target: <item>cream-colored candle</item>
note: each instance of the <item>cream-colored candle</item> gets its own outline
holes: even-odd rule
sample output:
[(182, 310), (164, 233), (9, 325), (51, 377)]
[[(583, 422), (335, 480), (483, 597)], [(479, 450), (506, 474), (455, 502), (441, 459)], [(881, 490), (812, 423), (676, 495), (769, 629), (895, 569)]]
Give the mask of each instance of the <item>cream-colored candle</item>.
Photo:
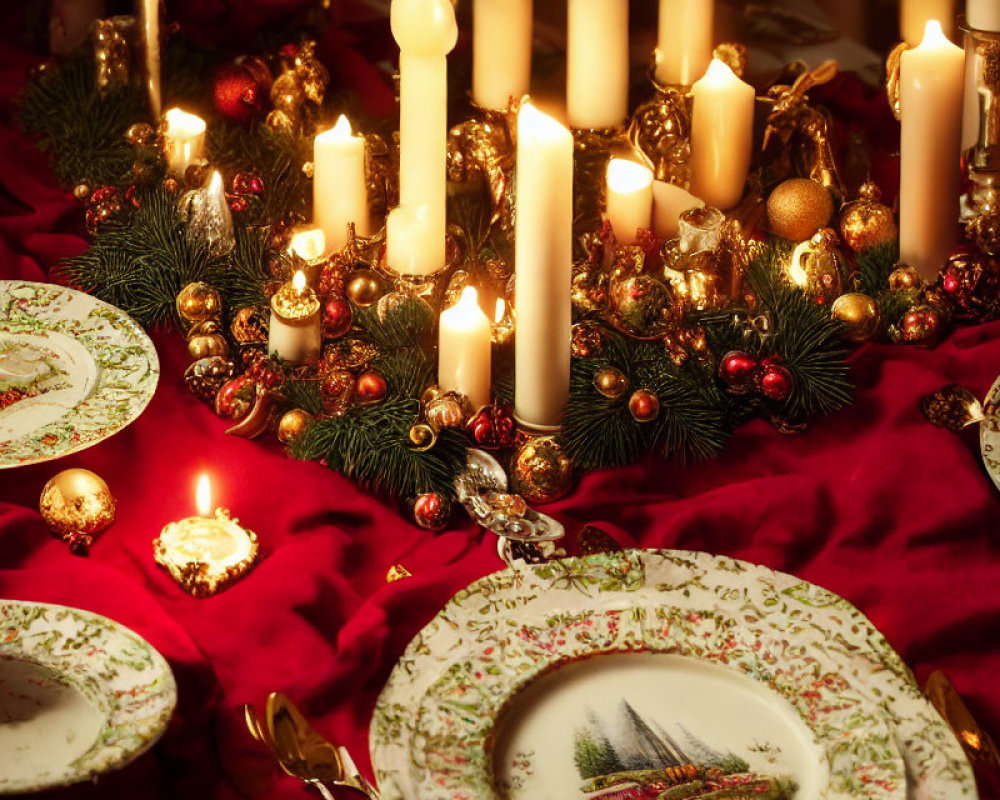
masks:
[(713, 42), (714, 0), (659, 0), (658, 38), (655, 56), (655, 78), (661, 85), (690, 85), (705, 72), (712, 58)]
[(341, 250), (348, 241), (348, 224), (354, 222), (356, 235), (367, 236), (370, 232), (365, 163), (365, 142), (361, 135), (352, 135), (351, 125), (346, 116), (341, 115), (334, 127), (317, 135), (314, 140), (314, 163), (313, 210), (314, 222), (323, 232), (328, 253)]
[(616, 239), (619, 244), (631, 244), (635, 242), (638, 229), (651, 229), (652, 206), (653, 200), (652, 190), (653, 174), (648, 167), (626, 159), (611, 158), (606, 171), (606, 215), (611, 224)]
[(991, 31), (1000, 31), (1000, 3), (996, 0), (967, 0), (965, 16), (969, 27), (980, 30)]
[(473, 100), (481, 107), (501, 110), (507, 108), (511, 99), (518, 101), (529, 91), (532, 56), (532, 32), (533, 0), (473, 0)]
[(294, 231), (288, 248), (289, 253), (308, 263), (314, 262), (322, 258), (326, 251), (324, 231), (317, 227), (305, 227)]
[(753, 87), (739, 79), (723, 61), (713, 58), (704, 76), (693, 85), (691, 92), (693, 98), (690, 169), (691, 173), (690, 192), (709, 205), (725, 210), (733, 207), (741, 200), (751, 161), (755, 92)]
[(704, 203), (681, 187), (661, 181), (654, 181), (652, 187), (654, 208), (653, 215), (653, 229), (657, 236), (663, 238), (675, 238), (679, 232), (679, 218), (682, 213), (692, 208), (703, 207)]
[(629, 56), (628, 19), (628, 3), (624, 0), (568, 0), (567, 40), (567, 108), (569, 124), (575, 129), (604, 129), (622, 127), (628, 113)]
[(202, 118), (176, 107), (168, 110), (164, 115), (165, 123), (164, 137), (165, 153), (168, 169), (171, 173), (183, 177), (188, 166), (204, 157), (206, 124)]
[(517, 124), (515, 263), (515, 415), (524, 425), (543, 429), (558, 426), (569, 394), (570, 364), (573, 193), (573, 137), (569, 130), (527, 103), (520, 111)]
[(428, 224), (428, 208), (424, 205), (414, 207), (400, 206), (390, 212), (386, 220), (386, 262), (397, 272), (404, 275), (429, 275), (440, 269), (443, 264), (427, 259), (426, 254), (435, 250), (437, 230), (433, 225)]
[(915, 46), (922, 41), (927, 21), (934, 20), (939, 22), (945, 35), (951, 37), (954, 31), (955, 7), (955, 0), (901, 0), (899, 8), (900, 37), (911, 46)]
[(491, 395), (491, 326), (488, 318), (478, 305), (476, 289), (470, 286), (464, 289), (458, 303), (442, 312), (440, 316), (439, 341), (438, 385), (445, 391), (456, 391), (466, 396), (475, 410), (489, 403)]
[(160, 117), (162, 105), (161, 77), (160, 34), (160, 0), (141, 0), (140, 21), (144, 43), (147, 90), (149, 97), (151, 115), (155, 120)]
[(927, 23), (925, 35), (919, 46), (902, 54), (900, 66), (901, 152), (900, 183), (900, 260), (916, 269), (924, 280), (931, 280), (937, 275), (955, 244), (959, 202), (961, 130), (965, 51), (948, 41), (937, 22), (932, 20)]
[(445, 267), (447, 119), (447, 55), (457, 42), (457, 26), (451, 0), (391, 0), (391, 29), (400, 49), (400, 206), (411, 216), (422, 206), (424, 233), (397, 244), (390, 241), (387, 249), (389, 266), (402, 274), (425, 275), (433, 273)]
[(319, 358), (322, 341), (320, 310), (320, 303), (314, 291), (306, 285), (306, 277), (302, 271), (297, 271), (292, 280), (286, 283), (272, 296), (268, 346), (268, 353), (275, 356), (282, 361), (298, 364), (314, 362)]

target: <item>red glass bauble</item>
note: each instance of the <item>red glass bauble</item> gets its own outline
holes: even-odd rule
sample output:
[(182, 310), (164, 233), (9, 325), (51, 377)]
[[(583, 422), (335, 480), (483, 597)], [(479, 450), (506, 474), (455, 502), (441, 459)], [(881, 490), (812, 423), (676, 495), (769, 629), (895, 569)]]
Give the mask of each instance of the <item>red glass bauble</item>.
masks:
[(766, 365), (760, 379), (760, 391), (766, 398), (776, 401), (785, 401), (790, 394), (792, 386), (792, 376), (787, 368), (777, 363), (772, 362)]
[(221, 115), (230, 120), (242, 124), (248, 124), (265, 111), (269, 91), (261, 84), (260, 76), (255, 76), (253, 72), (242, 64), (232, 63), (222, 66), (216, 73), (213, 84), (212, 93), (214, 107)]
[(359, 374), (355, 387), (355, 397), (358, 402), (362, 404), (368, 404), (380, 402), (385, 398), (387, 391), (387, 385), (384, 377), (380, 373), (370, 370)]
[(753, 386), (755, 377), (760, 367), (759, 362), (749, 354), (743, 351), (730, 351), (723, 356), (720, 363), (719, 375), (731, 391), (738, 393), (748, 392)]
[(441, 530), (446, 526), (451, 510), (451, 504), (449, 500), (436, 492), (430, 492), (419, 495), (415, 500), (413, 512), (415, 521), (420, 527), (430, 530)]
[(337, 338), (345, 334), (351, 329), (352, 321), (352, 315), (350, 303), (343, 295), (331, 295), (325, 302), (323, 310), (323, 335), (328, 338)]
[(500, 449), (510, 447), (514, 444), (516, 431), (512, 411), (509, 406), (498, 403), (491, 403), (478, 410), (467, 423), (467, 430), (476, 444), (483, 449)]

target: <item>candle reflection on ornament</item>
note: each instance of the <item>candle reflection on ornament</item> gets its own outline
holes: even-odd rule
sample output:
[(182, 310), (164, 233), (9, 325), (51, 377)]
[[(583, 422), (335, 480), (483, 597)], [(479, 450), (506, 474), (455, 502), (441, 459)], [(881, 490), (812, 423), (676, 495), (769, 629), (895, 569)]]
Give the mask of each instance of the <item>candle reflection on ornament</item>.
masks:
[(320, 310), (321, 305), (315, 292), (306, 285), (306, 276), (300, 269), (294, 275), (292, 280), (285, 283), (271, 298), (271, 311), (269, 331), (268, 352), (282, 361), (298, 364), (315, 362), (319, 358), (322, 341)]
[(166, 524), (154, 543), (154, 556), (156, 563), (166, 568), (174, 579), (186, 590), (197, 597), (205, 597), (217, 593), (243, 576), (254, 565), (259, 553), (257, 535), (241, 526), (238, 519), (231, 517), (229, 510), (219, 507), (212, 512), (210, 479), (203, 473), (199, 478), (196, 490), (196, 504), (198, 515)]
[(176, 107), (168, 110), (164, 116), (165, 126), (163, 136), (166, 160), (169, 172), (182, 178), (191, 164), (201, 160), (204, 156), (206, 124), (202, 118)]

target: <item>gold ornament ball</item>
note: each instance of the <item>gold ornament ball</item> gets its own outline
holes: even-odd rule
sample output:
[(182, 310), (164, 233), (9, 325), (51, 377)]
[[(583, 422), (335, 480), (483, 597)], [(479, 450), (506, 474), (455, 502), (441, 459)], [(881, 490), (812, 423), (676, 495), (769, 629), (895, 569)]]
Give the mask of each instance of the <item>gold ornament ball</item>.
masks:
[(180, 317), (189, 322), (201, 322), (219, 315), (221, 311), (221, 300), (218, 292), (206, 283), (198, 281), (190, 283), (183, 287), (176, 297), (176, 308)]
[(511, 479), (512, 489), (530, 502), (540, 504), (554, 501), (567, 494), (572, 486), (572, 465), (562, 446), (551, 436), (544, 436), (528, 440), (517, 449), (513, 457), (511, 467)]
[(382, 284), (377, 273), (369, 269), (364, 269), (353, 272), (346, 286), (346, 293), (351, 302), (360, 307), (365, 308), (375, 304), (382, 294)]
[(888, 278), (888, 284), (890, 289), (896, 291), (906, 290), (919, 288), (922, 284), (922, 280), (914, 268), (904, 264), (900, 264), (890, 274)]
[(188, 351), (190, 356), (195, 360), (208, 357), (219, 356), (224, 358), (228, 355), (229, 349), (228, 344), (223, 336), (217, 333), (195, 335), (188, 340)]
[(92, 471), (80, 468), (71, 468), (58, 473), (45, 484), (39, 502), (41, 516), (52, 531), (64, 538), (73, 534), (95, 535), (108, 527), (115, 519), (116, 503), (105, 481)]
[(856, 292), (849, 292), (838, 297), (831, 306), (831, 315), (844, 325), (844, 337), (850, 341), (859, 343), (867, 340), (873, 336), (879, 327), (879, 317), (877, 303), (870, 296)]
[(124, 135), (125, 141), (132, 145), (140, 147), (151, 147), (156, 143), (157, 135), (156, 130), (148, 123), (139, 122), (132, 125), (127, 129)]
[(856, 252), (873, 246), (894, 242), (898, 236), (898, 230), (892, 210), (879, 202), (880, 196), (877, 186), (873, 183), (868, 182), (862, 185), (859, 198), (846, 204), (843, 208), (840, 218), (840, 228), (844, 243)]
[(833, 213), (833, 202), (829, 191), (816, 181), (804, 178), (791, 178), (778, 185), (772, 192), (767, 202), (767, 214), (771, 229), (776, 235), (798, 242), (809, 239), (816, 231), (828, 223)]
[(73, 191), (74, 197), (81, 202), (86, 202), (90, 197), (93, 191), (92, 185), (86, 181), (82, 181), (74, 186)]
[(277, 434), (279, 441), (283, 444), (287, 445), (304, 432), (316, 419), (311, 414), (302, 409), (292, 409), (284, 414), (281, 418), (278, 425)]
[(628, 381), (626, 376), (619, 370), (613, 367), (609, 367), (599, 371), (594, 378), (594, 385), (599, 394), (608, 399), (618, 399), (622, 397), (628, 388)]
[(454, 392), (448, 392), (430, 401), (425, 408), (425, 415), (427, 423), (433, 428), (439, 430), (443, 428), (460, 428), (465, 424), (470, 414), (466, 397)]

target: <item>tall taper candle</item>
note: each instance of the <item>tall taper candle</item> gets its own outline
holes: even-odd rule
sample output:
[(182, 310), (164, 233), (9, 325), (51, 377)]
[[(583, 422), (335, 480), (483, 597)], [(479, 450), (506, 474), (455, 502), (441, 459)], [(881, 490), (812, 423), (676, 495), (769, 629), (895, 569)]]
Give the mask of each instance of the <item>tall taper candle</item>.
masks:
[(480, 107), (505, 110), (511, 97), (518, 102), (529, 91), (532, 54), (532, 32), (533, 0), (473, 0), (473, 99)]
[(667, 85), (690, 85), (704, 74), (712, 58), (713, 42), (714, 0), (659, 0), (658, 38), (655, 56), (655, 77), (659, 83)]
[(527, 426), (545, 429), (558, 425), (569, 394), (570, 365), (573, 192), (573, 137), (569, 130), (527, 103), (520, 111), (517, 124), (515, 266), (515, 416)]
[(625, 0), (569, 0), (567, 28), (568, 32), (567, 55), (567, 109), (569, 124), (576, 129), (603, 129), (620, 127), (625, 121), (628, 111), (629, 57), (628, 17), (629, 3)]
[(457, 26), (451, 0), (392, 0), (390, 15), (392, 33), (400, 47), (400, 205), (412, 214), (421, 206), (426, 234), (407, 241), (412, 251), (389, 244), (389, 267), (404, 274), (428, 275), (445, 267), (447, 119), (447, 55), (457, 42)]
[(162, 106), (161, 79), (160, 32), (160, 0), (141, 0), (140, 21), (144, 39), (144, 44), (146, 75), (146, 84), (149, 97), (151, 116), (155, 119), (159, 119)]
[(475, 410), (490, 402), (491, 392), (491, 327), (489, 319), (479, 306), (476, 289), (468, 285), (463, 291), (458, 303), (446, 309), (440, 315), (439, 342), (438, 384), (445, 391), (456, 391), (466, 396)]
[(363, 137), (352, 135), (350, 122), (342, 114), (334, 127), (317, 135), (314, 140), (314, 197), (313, 216), (315, 224), (323, 230), (327, 253), (338, 251), (347, 243), (348, 224), (354, 222), (356, 235), (369, 236), (369, 217), (365, 165), (365, 145)]
[(733, 207), (741, 200), (751, 161), (755, 92), (753, 87), (739, 79), (725, 63), (713, 58), (704, 76), (693, 85), (691, 92), (693, 98), (690, 167), (691, 171), (690, 192), (709, 205), (725, 210)]
[(931, 280), (937, 275), (955, 244), (959, 204), (961, 130), (965, 51), (949, 42), (937, 21), (927, 22), (924, 38), (919, 46), (902, 54), (900, 65), (901, 153), (900, 182), (900, 260), (916, 269), (924, 280)]

